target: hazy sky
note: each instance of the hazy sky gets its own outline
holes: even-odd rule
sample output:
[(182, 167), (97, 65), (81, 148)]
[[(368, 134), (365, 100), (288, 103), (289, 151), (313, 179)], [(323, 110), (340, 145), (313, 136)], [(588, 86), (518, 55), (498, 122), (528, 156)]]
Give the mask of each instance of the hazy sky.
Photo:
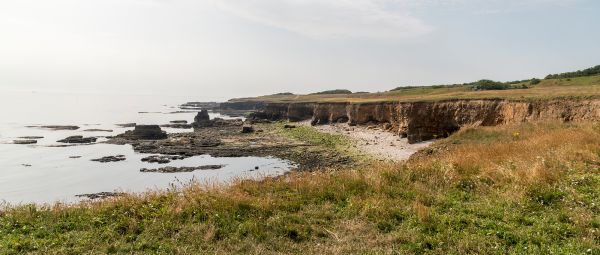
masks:
[(524, 79), (556, 72), (576, 70), (600, 64), (600, 1), (590, 0), (197, 0), (0, 0), (0, 90), (21, 90), (187, 95), (219, 99), (289, 91), (300, 93), (339, 88), (346, 88), (356, 91), (383, 91), (397, 86), (460, 83), (485, 78), (500, 80)]

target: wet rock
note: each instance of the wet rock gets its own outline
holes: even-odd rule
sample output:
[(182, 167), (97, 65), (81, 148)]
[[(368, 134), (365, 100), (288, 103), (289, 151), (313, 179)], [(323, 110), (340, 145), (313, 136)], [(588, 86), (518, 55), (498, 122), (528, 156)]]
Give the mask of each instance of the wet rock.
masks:
[(107, 129), (87, 129), (83, 131), (87, 132), (113, 132), (113, 130)]
[(186, 158), (185, 156), (175, 155), (152, 155), (154, 156), (149, 156), (141, 159), (141, 161), (145, 162), (152, 163), (164, 164), (169, 163), (173, 160), (182, 160)]
[(123, 155), (117, 155), (115, 156), (108, 156), (96, 159), (92, 159), (91, 161), (99, 162), (102, 163), (117, 162), (126, 160), (125, 156)]
[(136, 123), (127, 123), (123, 124), (115, 124), (120, 127), (127, 128), (136, 127)]
[(35, 144), (37, 143), (37, 140), (14, 140), (13, 143), (16, 144), (20, 145)]
[(159, 125), (136, 125), (134, 130), (125, 132), (125, 133), (117, 136), (117, 137), (124, 138), (132, 140), (161, 140), (167, 138), (167, 133), (161, 129)]
[(242, 131), (240, 132), (245, 133), (253, 133), (254, 131), (254, 130), (253, 126), (245, 125), (242, 127)]
[(85, 194), (76, 195), (76, 197), (92, 199), (92, 200), (99, 199), (104, 199), (108, 198), (121, 196), (125, 195), (125, 193), (111, 192), (99, 192), (101, 193)]
[(71, 156), (68, 158), (73, 159), (78, 159), (82, 157), (83, 156)]
[(79, 144), (92, 143), (97, 141), (97, 138), (95, 137), (91, 137), (75, 136), (71, 136), (64, 139), (58, 141), (56, 142), (65, 143), (74, 143)]
[(165, 125), (161, 125), (161, 127), (169, 128), (182, 129), (191, 129), (193, 126), (190, 124), (163, 124)]
[(18, 137), (19, 139), (34, 140), (42, 139), (45, 137), (41, 136), (24, 136), (22, 137)]
[(22, 164), (22, 166), (26, 167), (30, 167), (33, 165), (27, 164)]
[(43, 125), (41, 126), (27, 126), (25, 127), (36, 128), (42, 128), (56, 130), (78, 130), (80, 127), (72, 125)]
[(170, 123), (175, 124), (186, 124), (189, 122), (186, 120), (173, 120), (175, 121), (170, 121)]
[(192, 172), (198, 170), (215, 170), (220, 169), (224, 167), (224, 165), (203, 165), (205, 166), (191, 167), (166, 167), (154, 169), (148, 169), (146, 168), (140, 169), (140, 172), (161, 173), (171, 173), (188, 172)]

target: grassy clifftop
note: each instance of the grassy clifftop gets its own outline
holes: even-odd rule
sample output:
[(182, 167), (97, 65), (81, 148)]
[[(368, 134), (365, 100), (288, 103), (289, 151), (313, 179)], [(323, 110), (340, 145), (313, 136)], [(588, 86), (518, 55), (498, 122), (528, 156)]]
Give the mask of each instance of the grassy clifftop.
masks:
[(284, 178), (269, 179), (261, 182), (241, 181), (230, 187), (209, 187), (193, 185), (183, 190), (124, 197), (116, 200), (70, 207), (61, 206), (41, 207), (29, 206), (11, 207), (0, 210), (0, 254), (200, 254), (205, 253), (228, 254), (236, 253), (253, 254), (355, 254), (359, 253), (400, 254), (597, 254), (600, 248), (600, 129), (594, 124), (572, 124), (545, 123), (466, 129), (422, 152), (406, 163), (381, 163), (350, 169), (327, 169), (315, 172), (294, 173)]
[(332, 94), (290, 95), (291, 94), (265, 96), (250, 98), (245, 98), (233, 99), (232, 102), (247, 101), (284, 102), (365, 102), (398, 101), (408, 102), (415, 101), (431, 101), (455, 99), (475, 99), (498, 98), (520, 100), (530, 100), (563, 97), (577, 97), (596, 98), (600, 97), (600, 75), (590, 76), (561, 79), (546, 79), (532, 85), (530, 81), (526, 81), (510, 84), (513, 89), (499, 90), (474, 90), (472, 85), (467, 84), (463, 85), (437, 86), (408, 87), (392, 91), (376, 93)]

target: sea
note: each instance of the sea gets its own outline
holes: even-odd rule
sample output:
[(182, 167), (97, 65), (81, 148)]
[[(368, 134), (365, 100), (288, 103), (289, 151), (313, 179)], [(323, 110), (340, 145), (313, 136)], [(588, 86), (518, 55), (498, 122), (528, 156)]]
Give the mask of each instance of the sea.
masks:
[[(134, 153), (131, 145), (115, 145), (102, 143), (109, 136), (117, 135), (133, 128), (124, 128), (117, 125), (127, 123), (168, 125), (170, 121), (185, 120), (191, 123), (196, 115), (195, 111), (179, 109), (179, 105), (191, 101), (207, 101), (187, 96), (135, 95), (25, 91), (0, 91), (0, 204), (10, 205), (35, 204), (74, 203), (87, 199), (76, 195), (106, 192), (121, 192), (136, 193), (177, 188), (194, 183), (210, 185), (226, 185), (237, 179), (257, 179), (284, 174), (293, 167), (293, 162), (273, 157), (246, 157), (222, 158), (204, 155), (187, 158), (183, 160), (175, 160), (168, 164), (142, 163), (141, 159), (153, 154)], [(225, 165), (221, 170), (200, 170), (188, 173), (141, 173), (140, 168), (157, 168), (167, 166), (179, 167), (183, 166), (194, 167), (204, 165)], [(57, 141), (73, 135), (94, 136), (99, 138), (98, 142), (88, 145), (65, 146)], [(92, 159), (125, 154), (126, 161), (106, 163), (91, 161)], [(37, 144), (26, 145), (14, 144), (14, 141), (27, 136), (41, 136)], [(53, 130), (36, 127), (44, 125), (71, 125), (80, 126), (78, 130)], [(169, 133), (184, 132), (193, 132), (193, 129), (180, 129), (162, 128)], [(210, 112), (211, 117), (233, 118)], [(114, 132), (98, 131), (90, 132), (86, 129), (98, 129), (111, 130)]]

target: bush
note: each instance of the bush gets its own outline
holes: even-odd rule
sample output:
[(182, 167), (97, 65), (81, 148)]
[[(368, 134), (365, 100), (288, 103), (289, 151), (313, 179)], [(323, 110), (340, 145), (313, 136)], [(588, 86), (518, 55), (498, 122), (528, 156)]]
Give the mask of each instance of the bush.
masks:
[(337, 89), (335, 90), (330, 90), (314, 93), (310, 94), (312, 95), (329, 94), (352, 94), (352, 91), (345, 89)]
[(509, 89), (512, 87), (508, 84), (507, 84), (500, 82), (489, 80), (485, 80), (485, 79), (473, 83), (472, 85), (474, 90), (504, 90)]
[(600, 65), (597, 65), (597, 66), (590, 68), (573, 72), (570, 72), (558, 74), (551, 74), (547, 76), (546, 75), (546, 79), (556, 79), (569, 78), (582, 77), (587, 76), (600, 75)]
[(534, 78), (530, 80), (530, 85), (536, 85), (540, 83), (541, 81), (540, 79)]

